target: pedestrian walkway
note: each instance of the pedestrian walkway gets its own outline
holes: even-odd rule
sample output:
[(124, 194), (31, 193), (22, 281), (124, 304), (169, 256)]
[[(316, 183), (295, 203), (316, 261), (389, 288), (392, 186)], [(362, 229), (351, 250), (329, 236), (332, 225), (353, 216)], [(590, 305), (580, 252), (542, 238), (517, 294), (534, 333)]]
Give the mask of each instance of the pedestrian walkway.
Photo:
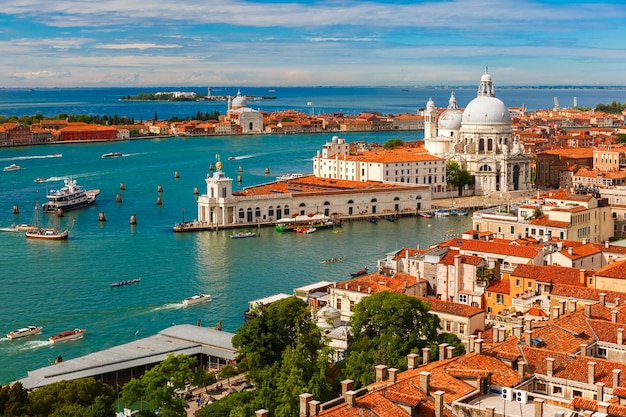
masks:
[(446, 209), (477, 209), (485, 207), (490, 207), (522, 202), (534, 195), (534, 191), (520, 191), (502, 192), (496, 191), (486, 195), (454, 197), (438, 199), (433, 199), (431, 204), (433, 209), (443, 208)]
[(245, 374), (240, 374), (230, 379), (230, 385), (227, 380), (221, 380), (214, 384), (194, 389), (190, 392), (188, 402), (187, 417), (195, 417), (199, 416), (198, 410), (208, 403), (218, 400), (230, 394), (230, 393), (240, 391), (242, 385), (245, 381)]

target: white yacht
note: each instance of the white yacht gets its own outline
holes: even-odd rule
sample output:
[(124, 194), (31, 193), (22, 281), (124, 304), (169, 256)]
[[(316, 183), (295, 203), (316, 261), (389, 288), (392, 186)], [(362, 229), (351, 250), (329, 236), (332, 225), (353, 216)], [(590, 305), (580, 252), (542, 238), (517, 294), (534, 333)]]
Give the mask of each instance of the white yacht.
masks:
[(59, 209), (66, 210), (74, 209), (86, 206), (94, 203), (99, 192), (99, 190), (86, 190), (83, 186), (77, 185), (76, 180), (69, 179), (65, 179), (63, 188), (56, 190), (52, 190), (48, 193), (47, 197), (49, 201), (43, 204), (43, 212), (54, 212)]
[(211, 295), (209, 294), (199, 294), (201, 295), (196, 295), (186, 298), (182, 301), (183, 306), (190, 306), (206, 302), (211, 301)]
[(40, 326), (27, 326), (29, 327), (20, 328), (7, 334), (7, 338), (11, 340), (29, 336), (34, 335), (40, 334), (42, 331), (42, 327)]

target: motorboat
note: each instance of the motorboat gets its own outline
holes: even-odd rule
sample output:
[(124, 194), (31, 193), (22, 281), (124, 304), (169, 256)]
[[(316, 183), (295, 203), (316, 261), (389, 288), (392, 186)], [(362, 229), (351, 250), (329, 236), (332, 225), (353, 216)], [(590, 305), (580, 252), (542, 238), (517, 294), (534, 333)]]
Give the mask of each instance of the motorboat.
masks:
[(22, 168), (22, 167), (16, 164), (12, 164), (3, 168), (3, 171), (7, 172), (8, 171), (12, 171), (21, 170)]
[(420, 215), (418, 216), (425, 218), (432, 218), (433, 216), (432, 214), (428, 213), (421, 212), (417, 214)]
[(435, 213), (436, 216), (442, 217), (449, 216), (450, 214), (449, 212), (443, 209), (438, 209)]
[(43, 177), (39, 177), (35, 179), (34, 182), (39, 183), (47, 182), (47, 178)]
[(7, 334), (7, 338), (11, 340), (25, 337), (33, 335), (41, 334), (43, 328), (40, 326), (27, 326), (29, 327), (20, 328)]
[(50, 337), (49, 340), (51, 343), (55, 343), (79, 339), (83, 337), (86, 331), (85, 329), (74, 328), (74, 330), (70, 330), (59, 333)]
[(321, 229), (326, 229), (333, 228), (336, 226), (341, 226), (342, 223), (322, 214), (317, 214), (312, 216), (302, 215), (291, 218), (283, 218), (276, 221), (275, 229), (280, 232), (296, 232), (300, 229), (310, 228)]
[(132, 279), (118, 282), (112, 283), (111, 282), (110, 287), (117, 287), (129, 285), (141, 282), (141, 278), (135, 278), (137, 279)]
[(356, 277), (361, 276), (367, 274), (368, 270), (368, 267), (366, 266), (364, 266), (364, 268), (356, 272), (350, 274), (352, 277)]
[(196, 295), (186, 298), (182, 301), (183, 306), (190, 306), (200, 304), (202, 303), (211, 301), (211, 295), (209, 294), (199, 294), (201, 295)]
[(243, 238), (256, 237), (256, 233), (254, 232), (241, 232), (234, 234), (230, 235), (230, 238), (235, 239)]
[(306, 234), (311, 234), (317, 231), (317, 228), (315, 227), (303, 227), (301, 228), (297, 228), (296, 231), (297, 233)]
[(120, 152), (110, 152), (102, 155), (102, 158), (108, 158), (121, 157), (123, 154)]
[(289, 173), (276, 177), (277, 181), (285, 181), (299, 178), (303, 176), (305, 174), (299, 173)]
[(233, 160), (236, 160), (236, 157), (232, 157), (232, 156), (227, 159), (231, 161)]
[(95, 203), (99, 190), (86, 190), (83, 186), (77, 185), (76, 180), (68, 179), (64, 179), (64, 186), (58, 190), (52, 190), (48, 193), (47, 197), (49, 201), (43, 204), (43, 212), (55, 212), (59, 210), (68, 210), (83, 207)]

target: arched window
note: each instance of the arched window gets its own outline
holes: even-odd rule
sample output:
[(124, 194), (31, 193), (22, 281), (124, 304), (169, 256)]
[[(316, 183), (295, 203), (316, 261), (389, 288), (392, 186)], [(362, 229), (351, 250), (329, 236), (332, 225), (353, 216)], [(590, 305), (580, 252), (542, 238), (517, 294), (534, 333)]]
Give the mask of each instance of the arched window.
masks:
[(306, 213), (305, 214), (306, 204), (304, 203), (300, 203), (299, 207), (300, 209), (300, 213), (298, 214), (302, 215), (305, 215)]
[(480, 138), (479, 143), (479, 151), (484, 151), (484, 144), (485, 146), (484, 139), (482, 138)]
[(491, 138), (488, 139), (487, 150), (489, 151), (493, 151), (493, 139)]
[(245, 217), (245, 212), (243, 208), (239, 209), (238, 215), (239, 219), (244, 219)]
[(260, 217), (261, 215), (261, 209), (258, 207), (256, 207), (255, 210), (255, 217)]
[(274, 210), (273, 206), (269, 206), (268, 211), (268, 215), (269, 217), (273, 217), (274, 215)]

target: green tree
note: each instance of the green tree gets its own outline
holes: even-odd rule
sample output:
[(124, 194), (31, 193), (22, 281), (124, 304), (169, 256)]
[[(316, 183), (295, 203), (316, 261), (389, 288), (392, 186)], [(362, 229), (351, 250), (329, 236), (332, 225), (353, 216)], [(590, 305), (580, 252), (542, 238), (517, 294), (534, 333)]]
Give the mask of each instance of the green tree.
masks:
[(617, 142), (620, 143), (626, 143), (626, 134), (620, 133), (618, 133), (617, 136)]
[(382, 364), (402, 370), (407, 368), (407, 354), (420, 351), (438, 337), (439, 318), (429, 313), (429, 306), (417, 298), (388, 291), (383, 291), (363, 299), (355, 306), (353, 315), (349, 322), (353, 336), (349, 343), (346, 353), (346, 364), (344, 376), (354, 380), (356, 385), (365, 386), (373, 381), (375, 365)]
[(21, 417), (27, 415), (27, 411), (29, 406), (28, 390), (24, 389), (20, 382), (16, 382), (8, 388), (8, 398), (4, 408), (4, 417)]
[(220, 369), (218, 373), (219, 377), (222, 378), (226, 378), (227, 380), (228, 385), (230, 386), (230, 378), (236, 376), (239, 372), (235, 366), (231, 364), (227, 364), (220, 368)]
[(71, 413), (72, 406), (78, 406), (81, 408), (83, 415), (88, 415), (87, 408), (97, 403), (101, 405), (106, 403), (108, 406), (109, 415), (113, 415), (114, 411), (112, 405), (115, 399), (115, 391), (109, 386), (100, 381), (97, 381), (93, 378), (83, 378), (83, 379), (60, 381), (56, 383), (45, 386), (31, 392), (29, 396), (31, 413), (36, 416), (46, 416), (51, 415), (57, 410), (65, 409), (65, 413)]
[(429, 346), (430, 350), (430, 359), (433, 361), (439, 360), (439, 345), (444, 343), (455, 348), (453, 354), (455, 357), (465, 354), (465, 347), (463, 343), (455, 333), (440, 333), (436, 340), (432, 341)]
[(158, 409), (159, 416), (168, 417), (177, 417), (185, 414), (188, 406), (187, 401), (181, 396), (176, 391), (185, 391), (186, 384), (201, 385), (206, 381), (206, 372), (197, 366), (197, 359), (191, 356), (170, 354), (166, 359), (146, 372), (138, 379), (133, 379), (123, 387), (121, 399), (125, 404), (131, 404), (137, 401), (145, 400), (151, 405), (152, 409)]
[(458, 188), (458, 195), (462, 197), (463, 187), (466, 185), (473, 185), (474, 179), (470, 172), (464, 169), (462, 169), (458, 162), (449, 159), (446, 163), (446, 182)]
[(396, 147), (401, 147), (405, 144), (404, 143), (401, 139), (389, 139), (391, 140), (387, 140), (384, 145), (384, 149), (393, 149)]

